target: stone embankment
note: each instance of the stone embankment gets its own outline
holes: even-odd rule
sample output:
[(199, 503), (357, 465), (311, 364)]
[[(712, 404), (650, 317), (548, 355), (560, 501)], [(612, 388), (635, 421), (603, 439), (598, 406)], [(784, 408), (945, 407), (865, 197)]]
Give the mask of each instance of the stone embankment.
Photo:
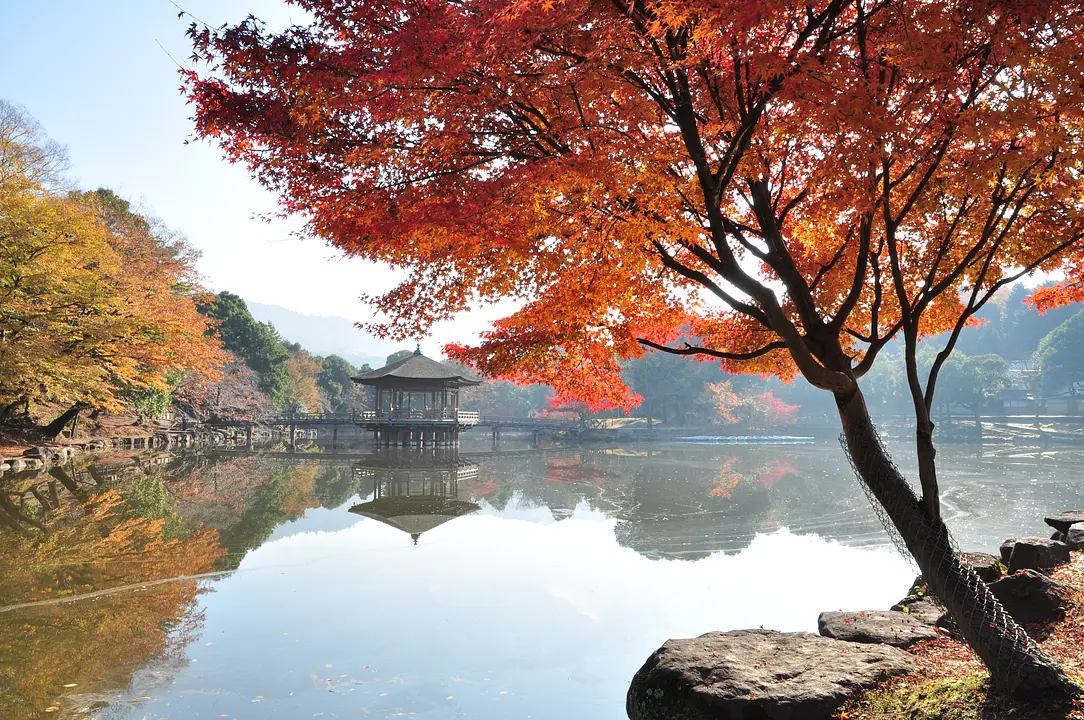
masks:
[(231, 429), (216, 429), (197, 427), (182, 431), (172, 430), (160, 430), (144, 435), (126, 436), (107, 438), (96, 438), (57, 445), (42, 445), (29, 448), (19, 457), (0, 457), (0, 474), (45, 470), (66, 465), (79, 456), (89, 453), (114, 450), (163, 450), (181, 448), (191, 448), (204, 449), (236, 445), (247, 441), (244, 432)]
[[(818, 620), (819, 635), (778, 632), (760, 629), (709, 633), (693, 639), (668, 640), (633, 677), (625, 707), (631, 720), (828, 720), (850, 696), (896, 675), (911, 673), (915, 665), (905, 648), (940, 635), (954, 635), (953, 622), (933, 599), (926, 596), (924, 583), (919, 576), (905, 598), (888, 610), (822, 612)], [(1070, 550), (1084, 550), (1084, 511), (1067, 511), (1044, 519), (1055, 531), (1052, 539), (1033, 537), (1008, 539), (1000, 548), (1000, 557), (984, 553), (961, 553), (960, 559), (978, 573), (1010, 614), (1021, 624), (1050, 623), (1063, 619), (1070, 588), (1049, 578), (1047, 572), (1070, 561)]]

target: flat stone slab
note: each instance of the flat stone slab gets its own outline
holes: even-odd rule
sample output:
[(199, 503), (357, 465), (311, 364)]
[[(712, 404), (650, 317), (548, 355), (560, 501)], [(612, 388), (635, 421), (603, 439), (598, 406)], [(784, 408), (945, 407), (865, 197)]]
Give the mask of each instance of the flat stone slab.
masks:
[(904, 648), (923, 640), (935, 639), (937, 635), (935, 624), (938, 617), (911, 611), (913, 612), (890, 611), (836, 612), (822, 612), (818, 619), (818, 628), (820, 635), (839, 640), (860, 643), (875, 643)]
[(1044, 518), (1044, 522), (1058, 531), (1063, 533), (1067, 533), (1071, 525), (1078, 523), (1084, 523), (1084, 510), (1073, 510), (1060, 513)]
[(668, 640), (634, 676), (627, 696), (626, 710), (630, 720), (826, 720), (851, 695), (889, 677), (910, 672), (915, 668), (907, 652), (884, 645), (851, 643), (804, 633), (781, 633), (764, 629), (709, 633), (693, 639)]
[(1032, 537), (1017, 539), (1012, 547), (1009, 559), (1007, 572), (1011, 574), (1024, 569), (1049, 570), (1070, 561), (1069, 547), (1064, 542), (1043, 538)]

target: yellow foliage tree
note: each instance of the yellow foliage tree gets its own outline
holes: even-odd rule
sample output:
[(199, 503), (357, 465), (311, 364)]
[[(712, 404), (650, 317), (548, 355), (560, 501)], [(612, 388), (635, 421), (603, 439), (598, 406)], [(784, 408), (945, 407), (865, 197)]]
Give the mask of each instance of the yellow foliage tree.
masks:
[(314, 412), (321, 409), (321, 401), (319, 391), (316, 383), (317, 377), (321, 370), (321, 364), (304, 350), (298, 350), (292, 353), (286, 364), (290, 379), (291, 394), (296, 404), (302, 409)]
[(63, 194), (55, 190), (55, 149), (43, 140), (32, 120), (0, 100), (0, 422), (38, 402), (82, 403), (111, 410), (120, 410), (125, 392), (168, 389), (167, 373), (183, 370), (212, 374), (224, 359), (215, 339), (207, 335), (209, 321), (197, 311), (196, 300), (200, 292), (194, 268), (195, 253), (182, 241), (129, 211), (128, 204), (108, 191)]

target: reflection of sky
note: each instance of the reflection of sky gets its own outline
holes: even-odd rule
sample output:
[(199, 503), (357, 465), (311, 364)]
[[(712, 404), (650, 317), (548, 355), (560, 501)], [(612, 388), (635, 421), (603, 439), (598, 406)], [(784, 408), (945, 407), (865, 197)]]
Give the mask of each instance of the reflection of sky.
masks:
[[(143, 704), (131, 717), (308, 717), (316, 715), (395, 717), (402, 713), (435, 718), (624, 718), (624, 693), (635, 670), (664, 639), (743, 627), (815, 631), (817, 613), (829, 609), (885, 608), (898, 598), (913, 576), (905, 562), (891, 551), (858, 549), (784, 531), (759, 537), (738, 555), (717, 554), (696, 562), (650, 560), (615, 543), (613, 521), (581, 504), (571, 519), (554, 523), (548, 512), (481, 513), (459, 518), (423, 535), (416, 547), (404, 532), (340, 511), (315, 510), (245, 558), (238, 573), (219, 581), (200, 599), (207, 618), (202, 637), (187, 648), (189, 663), (165, 694)], [(309, 525), (327, 528), (332, 515), (349, 517), (348, 526), (332, 531), (309, 532)]]

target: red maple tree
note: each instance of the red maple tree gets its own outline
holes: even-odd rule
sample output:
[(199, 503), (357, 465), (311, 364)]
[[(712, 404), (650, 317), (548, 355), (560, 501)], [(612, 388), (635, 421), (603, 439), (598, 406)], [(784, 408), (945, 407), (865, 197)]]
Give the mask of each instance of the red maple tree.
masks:
[[(957, 559), (939, 512), (931, 407), (939, 372), (963, 329), (997, 290), (1035, 271), (1065, 270), (1069, 281), (1044, 302), (1065, 301), (1081, 278), (1084, 238), (1081, 106), (1084, 96), (1084, 5), (1070, 0), (807, 0), (460, 0), (295, 0), (312, 18), (311, 24), (271, 33), (257, 19), (217, 29), (192, 26), (195, 57), (208, 65), (185, 76), (198, 130), (280, 195), (283, 211), (306, 216), (310, 231), (349, 253), (409, 270), (408, 280), (373, 302), (388, 318), (378, 329), (393, 336), (415, 335), (479, 302), (517, 297), (523, 304), (472, 347), (450, 347), (452, 355), (490, 375), (553, 385), (564, 399), (624, 407), (636, 400), (620, 380), (616, 358), (637, 357), (644, 347), (715, 358), (729, 371), (804, 378), (835, 396), (849, 453), (863, 482), (897, 528), (931, 585), (1002, 688), (1023, 694), (1067, 691), (1067, 677), (1004, 613), (981, 581)], [(902, 337), (915, 413), (921, 501), (883, 452), (859, 385), (887, 342)], [(941, 332), (949, 337), (929, 373), (921, 377), (915, 358), (918, 339)]]

